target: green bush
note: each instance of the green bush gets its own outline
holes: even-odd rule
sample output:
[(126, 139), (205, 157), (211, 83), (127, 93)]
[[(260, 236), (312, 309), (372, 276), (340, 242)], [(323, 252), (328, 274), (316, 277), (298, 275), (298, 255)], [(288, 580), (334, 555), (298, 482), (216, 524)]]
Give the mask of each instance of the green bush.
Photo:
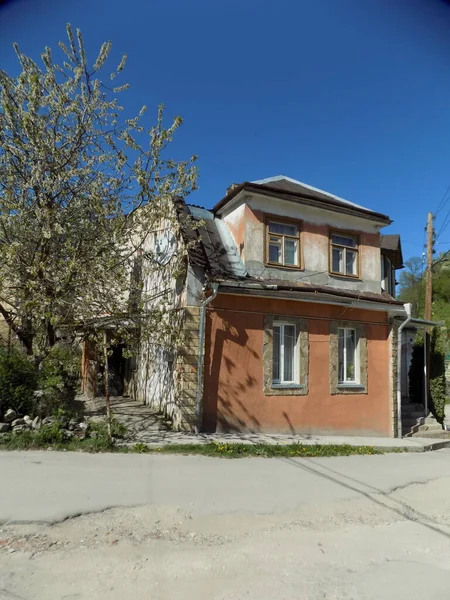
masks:
[(41, 416), (54, 415), (62, 410), (67, 412), (67, 408), (74, 396), (79, 381), (80, 369), (80, 353), (72, 346), (59, 345), (54, 347), (40, 365), (38, 380), (38, 386), (41, 391), (41, 395), (38, 402), (37, 411)]
[(430, 393), (432, 405), (432, 410), (438, 421), (442, 423), (445, 416), (446, 392), (445, 363), (445, 355), (442, 338), (439, 334), (438, 330), (434, 329), (431, 338), (430, 382)]
[(25, 355), (17, 349), (12, 349), (9, 353), (4, 349), (0, 349), (0, 416), (4, 414), (9, 407), (21, 414), (33, 414), (35, 405), (35, 399), (34, 392), (37, 386), (37, 371), (33, 362)]
[[(96, 422), (90, 422), (89, 427), (89, 431), (97, 433), (99, 438), (103, 438), (107, 439), (108, 436), (107, 431), (107, 426), (106, 422), (100, 421)], [(113, 418), (111, 424), (111, 433), (112, 437), (118, 438), (122, 438), (127, 434), (127, 429), (125, 425), (119, 422)]]

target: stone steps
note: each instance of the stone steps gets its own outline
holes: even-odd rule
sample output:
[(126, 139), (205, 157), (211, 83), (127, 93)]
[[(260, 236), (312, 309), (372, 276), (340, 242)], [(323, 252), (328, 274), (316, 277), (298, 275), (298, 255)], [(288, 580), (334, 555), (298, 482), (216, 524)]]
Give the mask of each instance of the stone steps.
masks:
[(424, 435), (427, 437), (441, 437), (443, 432), (443, 427), (439, 424), (431, 413), (427, 416), (424, 416), (422, 407), (422, 416), (416, 416), (419, 411), (415, 409), (415, 406), (410, 406), (410, 410), (402, 411), (402, 431), (403, 437), (421, 437)]

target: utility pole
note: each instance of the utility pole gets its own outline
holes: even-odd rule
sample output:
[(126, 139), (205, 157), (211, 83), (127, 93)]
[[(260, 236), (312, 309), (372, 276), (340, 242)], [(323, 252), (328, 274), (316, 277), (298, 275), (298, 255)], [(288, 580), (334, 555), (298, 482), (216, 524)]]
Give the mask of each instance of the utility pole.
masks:
[(427, 250), (426, 273), (426, 283), (425, 306), (425, 320), (431, 321), (432, 315), (432, 273), (433, 251), (434, 239), (433, 214), (429, 211), (427, 222)]
[[(432, 317), (432, 271), (433, 255), (434, 237), (433, 214), (429, 211), (427, 221), (427, 250), (426, 273), (425, 309), (425, 320), (431, 321)], [(430, 378), (430, 327), (426, 327), (424, 338), (424, 400), (425, 416), (428, 416), (428, 402), (430, 390), (429, 382)]]

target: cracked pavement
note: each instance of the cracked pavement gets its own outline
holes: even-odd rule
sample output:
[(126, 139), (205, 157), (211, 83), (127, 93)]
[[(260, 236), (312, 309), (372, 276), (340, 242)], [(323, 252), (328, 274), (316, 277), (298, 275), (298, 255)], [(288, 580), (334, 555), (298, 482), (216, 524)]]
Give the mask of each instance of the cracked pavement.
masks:
[(49, 599), (146, 598), (224, 599), (354, 599), (361, 600), (417, 598), (429, 599), (447, 597), (450, 578), (450, 449), (421, 454), (399, 454), (308, 459), (223, 459), (194, 456), (172, 456), (63, 453), (46, 452), (0, 453), (0, 599)]

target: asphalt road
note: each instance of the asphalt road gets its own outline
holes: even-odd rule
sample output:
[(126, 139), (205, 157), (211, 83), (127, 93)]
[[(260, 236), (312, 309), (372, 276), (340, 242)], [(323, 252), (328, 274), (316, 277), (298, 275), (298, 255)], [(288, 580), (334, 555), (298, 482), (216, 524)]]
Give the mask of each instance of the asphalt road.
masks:
[[(450, 597), (450, 449), (421, 454), (399, 454), (318, 459), (245, 459), (231, 460), (199, 457), (35, 452), (0, 454), (0, 571), (0, 600), (15, 598), (29, 600), (153, 598), (164, 600), (182, 597), (186, 600), (273, 599), (411, 600), (430, 600)], [(76, 514), (81, 517), (61, 521)]]
[(300, 505), (314, 504), (326, 498), (336, 500), (367, 494), (388, 493), (397, 488), (416, 483), (424, 483), (440, 477), (450, 477), (450, 449), (433, 452), (307, 459), (262, 459), (254, 458), (230, 460), (196, 456), (95, 454), (50, 452), (0, 452), (0, 522), (58, 521), (87, 512), (95, 512), (117, 506), (134, 506), (146, 504), (178, 506), (195, 514), (222, 513), (244, 510), (261, 513), (292, 509)]

